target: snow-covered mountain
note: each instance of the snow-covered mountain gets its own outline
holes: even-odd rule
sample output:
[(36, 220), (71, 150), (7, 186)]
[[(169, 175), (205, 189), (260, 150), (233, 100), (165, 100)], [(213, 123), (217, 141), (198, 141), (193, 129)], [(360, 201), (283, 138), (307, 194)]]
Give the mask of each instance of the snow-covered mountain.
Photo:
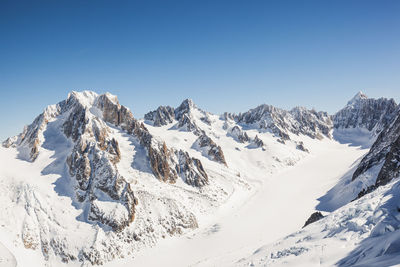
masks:
[(388, 99), (384, 98), (374, 99), (368, 98), (365, 94), (360, 91), (349, 101), (345, 107), (336, 113), (333, 117), (333, 122), (335, 130), (333, 134), (336, 140), (366, 147), (370, 147), (381, 131), (387, 127), (394, 116), (397, 108), (397, 105), (393, 99)]
[[(147, 129), (143, 123), (135, 119), (129, 109), (119, 104), (115, 96), (108, 94), (99, 95), (86, 91), (81, 93), (72, 92), (66, 100), (46, 108), (20, 135), (7, 139), (2, 145), (8, 149), (4, 153), (15, 154), (16, 159), (8, 158), (10, 166), (5, 169), (20, 179), (6, 179), (8, 189), (3, 200), (7, 207), (18, 206), (5, 212), (2, 216), (7, 223), (13, 217), (14, 222), (7, 225), (14, 234), (22, 237), (17, 242), (25, 247), (38, 251), (46, 260), (59, 258), (64, 262), (89, 262), (93, 264), (101, 264), (114, 258), (127, 256), (141, 246), (154, 244), (158, 238), (181, 233), (188, 229), (196, 228), (198, 224), (190, 203), (203, 202), (194, 205), (202, 209), (218, 204), (219, 198), (223, 200), (228, 193), (212, 180), (214, 175), (208, 175), (200, 160), (191, 156), (184, 150), (167, 147), (165, 142), (153, 136)], [(52, 202), (67, 196), (69, 204), (65, 204), (54, 210)], [(18, 167), (24, 161), (29, 162), (28, 169), (32, 169), (32, 173), (19, 172)], [(19, 208), (24, 215), (19, 217), (13, 212)], [(36, 189), (37, 178), (45, 187)], [(46, 180), (48, 176), (58, 176), (57, 180)], [(26, 175), (33, 175), (37, 176), (32, 180), (26, 179)], [(202, 186), (211, 185), (202, 191)], [(85, 228), (85, 234), (80, 233)]]
[[(215, 115), (200, 109), (189, 98), (177, 107), (162, 106), (146, 114), (143, 119), (136, 119), (128, 108), (120, 105), (116, 96), (85, 91), (70, 93), (66, 100), (50, 106), (19, 134), (4, 141), (0, 153), (3, 164), (0, 170), (0, 199), (5, 207), (0, 216), (0, 252), (21, 266), (31, 266), (32, 262), (22, 255), (28, 254), (39, 265), (58, 265), (64, 263), (79, 265), (114, 263), (119, 259), (140, 258), (141, 253), (158, 248), (162, 242), (172, 242), (174, 236), (181, 240), (194, 234), (193, 242), (206, 241), (213, 232), (229, 239), (238, 236), (236, 242), (220, 245), (223, 261), (215, 261), (214, 257), (199, 260), (198, 265), (252, 265), (280, 264), (301, 258), (307, 267), (318, 258), (324, 265), (362, 263), (384, 255), (390, 263), (398, 259), (390, 256), (397, 251), (395, 234), (385, 233), (385, 228), (395, 232), (399, 225), (396, 218), (397, 181), (400, 171), (400, 110), (393, 99), (370, 99), (360, 92), (341, 110), (334, 115), (298, 107), (288, 111), (268, 105), (261, 105), (244, 113)], [(241, 241), (248, 242), (248, 249), (258, 244), (270, 242), (299, 228), (298, 233), (271, 245), (264, 246), (251, 256), (232, 252)], [(365, 257), (356, 256), (372, 243), (385, 238), (393, 239), (386, 248), (390, 253)], [(255, 242), (252, 238), (219, 230), (221, 224), (224, 229), (243, 227), (265, 233), (265, 239)], [(286, 216), (283, 212), (298, 215), (279, 231), (264, 229), (262, 222), (268, 218), (270, 224)], [(296, 212), (270, 206), (274, 203), (291, 203), (295, 194), (302, 205)], [(348, 237), (349, 231), (353, 231), (355, 238), (347, 248), (336, 253), (333, 247)], [(226, 219), (237, 210), (247, 210), (255, 216), (239, 215), (233, 219)], [(192, 265), (197, 261), (181, 255), (178, 265), (190, 260)], [(389, 206), (380, 202), (389, 195), (394, 195)], [(300, 230), (309, 215), (317, 210), (308, 225)], [(260, 228), (250, 226), (252, 220), (260, 220)], [(327, 256), (323, 256), (322, 248), (331, 248)], [(344, 258), (353, 248), (355, 257)], [(308, 173), (315, 164), (315, 176)], [(304, 187), (309, 193), (295, 191)], [(365, 221), (369, 222), (367, 228), (361, 226)], [(356, 248), (362, 242), (368, 245)], [(141, 263), (149, 266), (149, 261)]]

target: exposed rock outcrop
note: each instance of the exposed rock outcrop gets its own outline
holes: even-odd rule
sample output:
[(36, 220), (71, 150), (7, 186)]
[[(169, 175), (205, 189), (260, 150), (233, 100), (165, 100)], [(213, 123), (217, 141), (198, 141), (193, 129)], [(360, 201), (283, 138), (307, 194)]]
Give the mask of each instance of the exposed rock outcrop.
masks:
[(176, 157), (179, 164), (177, 167), (177, 172), (187, 184), (198, 187), (204, 186), (204, 185), (208, 184), (208, 176), (203, 167), (200, 160), (196, 159), (197, 158), (190, 157), (188, 153), (181, 150), (177, 151), (174, 151)]
[[(115, 231), (120, 231), (127, 226), (134, 220), (135, 214), (135, 206), (138, 204), (130, 185), (119, 173), (115, 165), (120, 159), (120, 152), (117, 140), (109, 136), (106, 124), (100, 119), (89, 114), (88, 109), (72, 94), (67, 100), (65, 105), (69, 107), (70, 114), (63, 124), (63, 131), (66, 136), (72, 139), (75, 145), (70, 156), (66, 159), (70, 175), (75, 178), (76, 184), (76, 197), (79, 202), (87, 202), (89, 206), (86, 220), (96, 222), (109, 226)], [(113, 118), (117, 115), (104, 112), (102, 117), (108, 119)], [(106, 106), (101, 106), (103, 110), (107, 110)], [(106, 105), (108, 101), (103, 101)]]
[(230, 131), (231, 135), (233, 136), (235, 140), (241, 143), (245, 143), (250, 141), (250, 139), (247, 134), (246, 132), (245, 132), (237, 126), (234, 126)]
[(303, 141), (299, 141), (301, 142), (296, 142), (296, 149), (301, 150), (301, 151), (309, 153), (309, 150), (306, 148), (305, 147)]
[(311, 110), (301, 107), (295, 107), (290, 112), (293, 117), (297, 123), (293, 125), (294, 130), (290, 130), (298, 135), (303, 134), (308, 136), (314, 139), (314, 138), (321, 139), (325, 136), (331, 138), (330, 132), (332, 127), (332, 121), (330, 116), (325, 112), (318, 112), (313, 109)]
[(323, 218), (324, 218), (324, 217), (321, 212), (317, 211), (312, 214), (311, 215), (307, 220), (304, 225), (303, 228), (310, 224), (315, 222)]
[(332, 127), (332, 123), (329, 115), (324, 112), (317, 112), (314, 110), (309, 110), (299, 107), (295, 108), (290, 111), (286, 111), (269, 105), (262, 105), (243, 113), (238, 114), (240, 115), (232, 115), (226, 114), (226, 118), (233, 116), (237, 123), (241, 123), (261, 129), (269, 130), (283, 142), (286, 140), (290, 140), (290, 133), (298, 135), (306, 135), (311, 137), (320, 139), (324, 136), (331, 138), (330, 134), (330, 130)]
[[(160, 142), (153, 137), (147, 129), (144, 124), (136, 120), (128, 109), (116, 102), (112, 102), (106, 97), (100, 96), (97, 106), (103, 111), (103, 117), (106, 118), (106, 121), (120, 127), (124, 130), (138, 138), (140, 144), (144, 146), (147, 150), (151, 167), (154, 174), (159, 180), (171, 183), (175, 183), (179, 176), (190, 185), (197, 186), (202, 186), (208, 183), (208, 177), (204, 170), (200, 160), (190, 157), (189, 154), (182, 151), (177, 151), (173, 149), (169, 149), (164, 142)], [(184, 107), (189, 108), (191, 104), (188, 100), (184, 106)], [(105, 116), (105, 114), (113, 114), (113, 116)], [(184, 118), (186, 114), (181, 117)]]
[(175, 113), (174, 108), (173, 108), (169, 106), (161, 106), (157, 108), (157, 110), (149, 112), (150, 113), (145, 114), (144, 119), (153, 122), (153, 126), (159, 127), (173, 122), (175, 118)]
[[(178, 122), (177, 127), (186, 131), (191, 132), (198, 136), (199, 136), (205, 133), (204, 132), (196, 123), (193, 117), (193, 111), (198, 108), (196, 107), (191, 99), (187, 99), (183, 101), (179, 107), (175, 109), (175, 118)], [(206, 115), (206, 113), (200, 110), (197, 110), (204, 115)]]
[(378, 164), (383, 164), (378, 174), (375, 185), (376, 186), (384, 185), (394, 178), (400, 175), (400, 109), (399, 107), (396, 115), (389, 124), (391, 125), (382, 131), (368, 153), (364, 156), (353, 175), (352, 180), (355, 180), (359, 176)]
[(193, 116), (194, 110), (197, 110), (203, 116), (198, 119), (209, 125), (211, 124), (211, 119), (207, 113), (197, 108), (191, 99), (186, 99), (175, 109), (171, 107), (167, 106), (160, 106), (157, 110), (149, 112), (145, 116), (145, 120), (149, 121), (151, 125), (158, 127), (177, 121), (175, 127), (181, 130), (191, 132), (198, 136), (202, 135), (204, 132), (197, 124)]
[(224, 154), (220, 146), (217, 145), (211, 138), (204, 134), (203, 134), (196, 140), (193, 146), (197, 150), (201, 151), (212, 160), (222, 164), (227, 165)]
[(180, 118), (177, 125), (178, 128), (183, 129), (186, 131), (191, 132), (198, 136), (203, 134), (205, 132), (199, 128), (193, 119), (192, 119), (190, 114), (183, 114)]
[(4, 141), (2, 145), (5, 147), (16, 146), (18, 147), (19, 153), (20, 158), (30, 161), (34, 161), (38, 157), (39, 153), (39, 149), (42, 142), (42, 134), (46, 127), (49, 121), (53, 120), (60, 112), (61, 107), (59, 104), (57, 105), (48, 106), (43, 113), (36, 117), (34, 121), (29, 125), (24, 128), (22, 133), (17, 136), (11, 137)]
[(257, 147), (263, 147), (264, 145), (264, 143), (258, 136), (257, 134), (254, 139), (253, 138), (252, 143)]
[(220, 118), (227, 121), (229, 120), (234, 121), (235, 119), (235, 115), (231, 113), (227, 112), (224, 112), (221, 116)]
[(239, 123), (244, 123), (250, 125), (254, 125), (258, 128), (263, 129), (269, 129), (277, 136), (284, 139), (289, 139), (289, 135), (283, 130), (289, 128), (289, 125), (285, 118), (289, 116), (288, 112), (278, 108), (276, 108), (270, 105), (261, 105), (248, 111), (235, 116), (235, 121)]
[(378, 135), (384, 128), (388, 126), (394, 115), (397, 108), (396, 102), (392, 99), (381, 98), (377, 99), (371, 99), (361, 92), (358, 92), (347, 104), (344, 108), (336, 113), (333, 117), (334, 128), (364, 128), (376, 135)]
[(210, 114), (205, 114), (205, 116), (200, 118), (201, 121), (210, 126), (211, 126), (212, 121), (209, 115)]
[(185, 115), (190, 114), (192, 110), (196, 107), (191, 99), (185, 99), (181, 104), (180, 106), (175, 109), (175, 118), (177, 121), (181, 120), (181, 118)]

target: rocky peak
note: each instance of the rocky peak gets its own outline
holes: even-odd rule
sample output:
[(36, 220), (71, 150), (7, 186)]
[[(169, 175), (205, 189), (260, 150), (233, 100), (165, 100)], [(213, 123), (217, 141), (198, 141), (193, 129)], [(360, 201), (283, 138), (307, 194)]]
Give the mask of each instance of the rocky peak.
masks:
[(236, 125), (230, 130), (230, 133), (235, 140), (241, 143), (245, 143), (250, 141), (250, 139), (247, 134), (246, 132), (245, 132), (240, 128)]
[(236, 122), (251, 125), (256, 128), (262, 129), (269, 130), (277, 136), (286, 140), (290, 138), (286, 130), (289, 126), (287, 118), (291, 115), (286, 111), (272, 106), (264, 104), (259, 106), (244, 113), (239, 114), (234, 116)]
[(356, 96), (351, 99), (345, 107), (336, 113), (333, 117), (334, 128), (337, 129), (362, 128), (366, 129), (371, 132), (373, 132), (373, 135), (377, 135), (386, 127), (393, 117), (397, 107), (396, 102), (392, 99), (381, 98), (377, 99), (367, 98), (363, 93), (359, 92)]
[(290, 139), (290, 133), (298, 135), (303, 134), (311, 137), (320, 139), (324, 136), (330, 138), (330, 131), (332, 124), (330, 117), (326, 112), (318, 112), (301, 107), (297, 107), (289, 111), (288, 111), (264, 104), (248, 111), (234, 116), (236, 122), (246, 124), (257, 128), (269, 130), (282, 140), (283, 142)]
[(349, 102), (348, 100), (347, 106), (354, 106), (358, 104), (363, 101), (363, 100), (368, 99), (367, 95), (366, 95), (361, 91), (359, 91)]
[[(14, 145), (21, 151), (29, 151), (29, 159), (34, 162), (40, 152), (44, 137), (50, 123), (54, 122), (51, 127), (52, 135), (45, 138), (51, 138), (55, 135), (63, 135), (71, 141), (73, 145), (65, 162), (60, 164), (65, 164), (69, 172), (71, 179), (75, 196), (71, 196), (74, 202), (79, 203), (88, 209), (82, 212), (82, 218), (88, 222), (97, 223), (111, 228), (115, 231), (120, 231), (133, 221), (137, 202), (130, 185), (118, 171), (115, 165), (121, 158), (118, 142), (109, 135), (110, 130), (102, 117), (107, 117), (107, 114), (97, 116), (97, 112), (92, 113), (93, 105), (104, 98), (102, 102), (106, 103), (109, 99), (109, 95), (99, 95), (85, 90), (84, 92), (71, 92), (66, 100), (62, 101), (55, 105), (47, 107), (44, 112), (37, 117), (34, 122), (25, 128)], [(117, 213), (121, 216), (111, 216)]]
[(12, 137), (8, 138), (3, 144), (4, 147), (18, 147), (19, 153), (19, 158), (29, 161), (35, 161), (39, 154), (39, 148), (43, 141), (42, 138), (42, 134), (46, 127), (49, 122), (55, 119), (62, 111), (65, 105), (65, 100), (56, 105), (51, 105), (45, 108), (45, 110), (38, 116), (35, 119), (30, 125), (24, 127), (23, 131), (19, 135)]
[(99, 95), (96, 93), (92, 91), (83, 91), (81, 92), (73, 91), (69, 93), (66, 101), (71, 103), (72, 102), (76, 103), (76, 102), (81, 104), (81, 105), (85, 107), (92, 107), (95, 101), (98, 97)]
[(185, 99), (175, 110), (175, 119), (179, 121), (185, 114), (189, 114), (189, 117), (193, 109), (197, 108), (193, 101), (190, 99)]
[(225, 112), (219, 117), (223, 120), (227, 121), (231, 121), (235, 120), (235, 115), (231, 113), (227, 112)]
[(155, 110), (145, 114), (144, 119), (153, 123), (153, 126), (159, 127), (173, 122), (175, 118), (175, 109), (169, 106), (160, 106)]
[(210, 137), (205, 134), (202, 134), (195, 142), (193, 146), (193, 148), (194, 148), (202, 152), (204, 155), (212, 160), (222, 164), (226, 166), (227, 165), (224, 154), (220, 146), (217, 145)]
[(185, 131), (193, 132), (194, 134), (200, 136), (204, 131), (197, 126), (196, 119), (210, 125), (211, 121), (207, 113), (201, 110), (195, 105), (191, 99), (186, 99), (175, 109), (171, 107), (167, 106), (161, 106), (155, 110), (145, 114), (145, 119), (150, 125), (158, 127), (172, 123), (175, 119), (177, 122), (175, 127)]
[(291, 131), (297, 134), (303, 134), (313, 138), (321, 139), (325, 136), (331, 139), (330, 131), (332, 127), (332, 121), (330, 117), (327, 112), (317, 112), (315, 109), (309, 110), (303, 107), (294, 107), (290, 112), (296, 122), (293, 126), (294, 130)]
[(176, 112), (179, 113), (185, 113), (189, 112), (194, 108), (196, 108), (196, 106), (193, 101), (192, 99), (184, 99), (181, 104), (176, 108)]

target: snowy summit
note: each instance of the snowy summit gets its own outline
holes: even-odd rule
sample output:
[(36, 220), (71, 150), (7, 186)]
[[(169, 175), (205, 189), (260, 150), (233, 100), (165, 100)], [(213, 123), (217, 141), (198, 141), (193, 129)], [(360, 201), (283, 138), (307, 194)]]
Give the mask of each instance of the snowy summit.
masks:
[(367, 95), (366, 95), (361, 91), (359, 91), (347, 104), (347, 106), (354, 106), (361, 102), (363, 100), (368, 99)]

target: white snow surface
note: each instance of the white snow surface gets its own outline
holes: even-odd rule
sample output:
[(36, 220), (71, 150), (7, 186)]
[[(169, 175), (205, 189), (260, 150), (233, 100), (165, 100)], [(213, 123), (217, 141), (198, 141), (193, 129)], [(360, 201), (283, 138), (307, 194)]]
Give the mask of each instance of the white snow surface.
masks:
[(400, 220), (398, 191), (400, 187), (399, 181), (395, 180), (387, 185), (379, 188), (373, 192), (339, 209), (320, 220), (306, 227), (271, 244), (259, 248), (247, 256), (227, 265), (233, 266), (359, 266), (389, 266), (400, 265), (400, 233), (399, 224)]

